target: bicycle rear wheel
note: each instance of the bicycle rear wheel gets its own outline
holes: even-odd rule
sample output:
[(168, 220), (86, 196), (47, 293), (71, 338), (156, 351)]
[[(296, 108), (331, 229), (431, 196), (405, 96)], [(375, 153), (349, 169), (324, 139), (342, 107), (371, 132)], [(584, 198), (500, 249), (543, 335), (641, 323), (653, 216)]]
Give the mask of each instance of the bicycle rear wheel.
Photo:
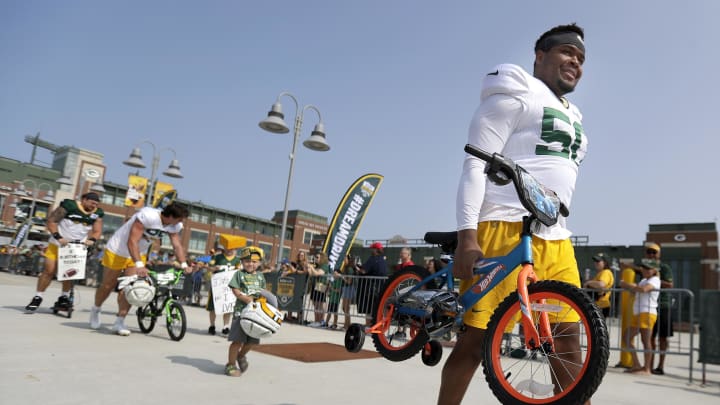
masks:
[(581, 290), (569, 284), (556, 281), (541, 281), (528, 286), (531, 316), (537, 329), (541, 311), (557, 318), (557, 323), (551, 323), (551, 334), (557, 350), (553, 351), (549, 345), (543, 345), (536, 349), (527, 350), (520, 328), (520, 306), (518, 295), (514, 293), (507, 297), (495, 311), (489, 323), (485, 339), (483, 369), (488, 383), (495, 396), (504, 404), (574, 404), (583, 403), (592, 396), (600, 384), (607, 368), (609, 352), (609, 338), (602, 314)]
[(138, 307), (136, 312), (139, 328), (143, 333), (150, 333), (153, 329), (156, 323), (157, 311), (155, 301), (151, 301), (151, 302), (144, 306)]
[(372, 333), (372, 337), (375, 348), (385, 358), (392, 361), (402, 361), (410, 358), (417, 354), (429, 339), (427, 332), (409, 319), (402, 319), (398, 316), (395, 306), (398, 297), (403, 293), (419, 283), (430, 274), (425, 269), (418, 266), (409, 266), (391, 275), (381, 289), (373, 315), (373, 324), (380, 322), (386, 322), (382, 333)]
[(184, 308), (177, 302), (173, 301), (168, 306), (168, 313), (166, 316), (167, 329), (171, 339), (174, 341), (180, 341), (184, 337), (186, 330), (186, 324), (187, 320), (185, 315)]

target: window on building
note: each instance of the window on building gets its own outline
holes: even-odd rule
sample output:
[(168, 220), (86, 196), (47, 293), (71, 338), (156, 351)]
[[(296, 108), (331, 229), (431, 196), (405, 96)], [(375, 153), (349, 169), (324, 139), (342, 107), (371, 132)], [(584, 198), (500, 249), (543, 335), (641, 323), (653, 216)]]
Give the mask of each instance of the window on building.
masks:
[(307, 245), (311, 245), (313, 240), (316, 235), (320, 235), (318, 233), (306, 230), (304, 231), (303, 240), (303, 244)]
[(106, 242), (114, 232), (122, 226), (126, 219), (122, 216), (110, 214), (106, 213), (103, 217), (103, 235)]
[(103, 193), (100, 198), (101, 199), (101, 203), (111, 205), (115, 204), (114, 203), (114, 196), (110, 193)]
[(282, 253), (281, 257), (283, 258), (287, 258), (289, 259), (290, 252), (290, 248), (287, 247), (283, 247), (282, 249)]
[(259, 242), (258, 245), (263, 251), (264, 253), (265, 261), (272, 263), (273, 262), (273, 258), (271, 257), (272, 249), (273, 246), (270, 244), (262, 242)]
[(194, 253), (199, 254), (203, 254), (207, 251), (207, 247), (208, 233), (203, 231), (191, 230), (190, 240), (189, 242), (188, 251)]
[(169, 236), (167, 233), (163, 233), (162, 235), (161, 242), (161, 247), (162, 249), (171, 250), (173, 249), (172, 244), (170, 240)]

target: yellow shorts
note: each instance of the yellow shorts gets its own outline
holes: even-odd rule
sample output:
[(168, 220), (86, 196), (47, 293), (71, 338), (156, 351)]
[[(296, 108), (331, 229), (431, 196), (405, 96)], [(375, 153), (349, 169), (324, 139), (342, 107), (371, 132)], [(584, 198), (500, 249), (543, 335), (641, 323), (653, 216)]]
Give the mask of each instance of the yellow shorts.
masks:
[[(539, 280), (553, 280), (562, 281), (580, 287), (580, 276), (572, 244), (569, 239), (561, 240), (545, 240), (533, 236), (532, 243), (534, 270)], [(506, 255), (519, 243), (522, 224), (518, 222), (489, 221), (478, 224), (478, 242), (485, 257), (497, 257)], [(475, 328), (486, 329), (492, 313), (508, 295), (515, 292), (517, 288), (517, 278), (520, 270), (519, 266), (469, 310), (464, 315), (464, 323)], [(460, 284), (460, 293), (466, 291), (479, 277), (468, 280), (463, 280)], [(566, 312), (561, 322), (575, 322), (579, 320), (579, 316), (573, 312), (569, 317)], [(550, 314), (550, 323), (556, 323), (557, 319)]]
[(47, 246), (44, 256), (46, 258), (50, 260), (57, 260), (58, 258), (58, 246), (54, 244), (50, 243)]
[(653, 329), (655, 323), (658, 315), (645, 312), (638, 314), (633, 316), (631, 323), (631, 327), (636, 327), (640, 329)]
[[(103, 254), (102, 265), (106, 268), (117, 271), (121, 271), (127, 269), (125, 268), (134, 267), (134, 262), (131, 258), (127, 257), (123, 257), (116, 254), (106, 249)], [(143, 261), (147, 260), (146, 259), (146, 255), (141, 255)]]

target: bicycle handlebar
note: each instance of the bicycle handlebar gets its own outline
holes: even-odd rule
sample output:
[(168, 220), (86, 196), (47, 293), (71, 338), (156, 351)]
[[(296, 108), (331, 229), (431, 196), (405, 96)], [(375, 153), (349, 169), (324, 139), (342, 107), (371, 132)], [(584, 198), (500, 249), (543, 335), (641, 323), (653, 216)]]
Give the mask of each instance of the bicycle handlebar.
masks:
[(489, 179), (499, 185), (506, 185), (513, 181), (522, 205), (544, 224), (549, 226), (555, 223), (558, 214), (566, 217), (570, 214), (566, 205), (559, 199), (554, 191), (546, 188), (524, 169), (508, 158), (496, 153), (491, 154), (470, 144), (466, 144), (464, 150), (469, 154), (487, 162), (485, 172)]

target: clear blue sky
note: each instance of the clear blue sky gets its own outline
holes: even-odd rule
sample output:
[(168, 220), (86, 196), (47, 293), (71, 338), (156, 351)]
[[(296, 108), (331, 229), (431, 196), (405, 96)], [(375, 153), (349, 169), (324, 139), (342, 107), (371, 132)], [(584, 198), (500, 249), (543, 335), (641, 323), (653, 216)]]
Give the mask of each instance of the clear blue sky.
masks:
[[(718, 49), (720, 2), (592, 1), (292, 1), (61, 1), (3, 0), (0, 5), (0, 155), (29, 162), (32, 147), (22, 137), (39, 132), (48, 141), (104, 153), (107, 180), (124, 184), (131, 169), (122, 165), (133, 147), (144, 139), (175, 150), (186, 178), (173, 181), (182, 197), (268, 219), (283, 206), (292, 136), (266, 133), (257, 126), (281, 91), (291, 91), (302, 105), (313, 104), (321, 111), (331, 151), (322, 153), (298, 147), (290, 207), (331, 217), (345, 189), (360, 175), (374, 171), (386, 177), (358, 235), (363, 239), (385, 239), (397, 234), (420, 239), (425, 231), (455, 229), (455, 196), (469, 120), (478, 103), (481, 78), (497, 63), (515, 63), (531, 70), (534, 40), (551, 26), (575, 21), (586, 29), (587, 59), (583, 78), (570, 99), (582, 109), (590, 148), (581, 170), (568, 224), (576, 235), (589, 235), (591, 244), (639, 244), (651, 223), (716, 222), (720, 210), (717, 180), (720, 143), (714, 119), (718, 114), (720, 53)], [(307, 110), (300, 142), (310, 135), (318, 115)], [(296, 111), (290, 98), (281, 99), (289, 125)], [(161, 151), (161, 171), (167, 166), (173, 153)], [(143, 144), (144, 158), (149, 165), (153, 148)]]

